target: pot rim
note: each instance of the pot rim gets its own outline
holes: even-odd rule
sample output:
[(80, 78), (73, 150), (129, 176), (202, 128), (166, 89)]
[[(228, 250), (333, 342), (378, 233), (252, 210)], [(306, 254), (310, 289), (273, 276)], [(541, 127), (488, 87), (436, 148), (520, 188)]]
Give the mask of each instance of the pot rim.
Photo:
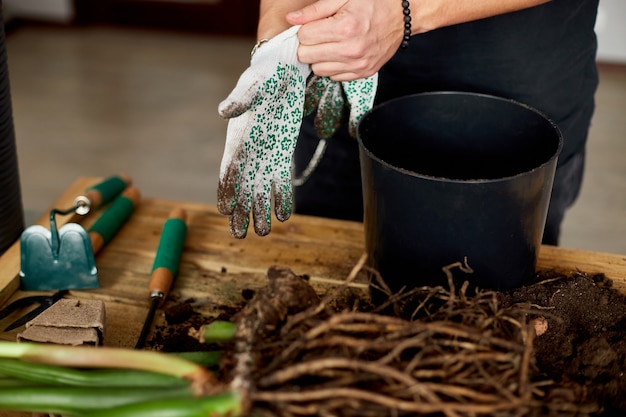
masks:
[[(369, 158), (390, 169), (402, 174), (433, 181), (466, 184), (481, 184), (508, 181), (517, 178), (529, 175), (539, 170), (551, 165), (558, 159), (563, 147), (563, 138), (562, 133), (557, 124), (543, 112), (531, 106), (516, 100), (489, 94), (472, 92), (448, 90), (433, 91), (410, 94), (403, 96), (397, 97), (376, 105), (362, 116), (357, 126), (357, 141), (360, 148), (367, 154)], [(469, 96), (504, 102), (525, 109), (534, 113), (542, 119), (549, 123), (556, 133), (558, 141), (557, 147), (550, 158), (534, 168), (512, 175), (497, 178), (479, 179), (455, 179), (424, 174), (398, 167), (389, 163), (375, 155), (363, 142), (361, 135), (361, 130), (363, 122), (370, 115), (374, 113), (381, 108), (406, 100), (416, 97), (431, 96), (437, 96), (446, 95)]]

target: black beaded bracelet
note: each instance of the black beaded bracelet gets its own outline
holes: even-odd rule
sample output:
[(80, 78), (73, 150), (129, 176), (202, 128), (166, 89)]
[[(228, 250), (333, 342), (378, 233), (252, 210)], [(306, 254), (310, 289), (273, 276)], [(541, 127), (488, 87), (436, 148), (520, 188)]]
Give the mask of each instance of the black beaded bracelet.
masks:
[(401, 44), (401, 48), (406, 48), (409, 43), (411, 35), (411, 23), (410, 8), (410, 4), (408, 0), (403, 0), (402, 3), (404, 18), (404, 32), (403, 39)]

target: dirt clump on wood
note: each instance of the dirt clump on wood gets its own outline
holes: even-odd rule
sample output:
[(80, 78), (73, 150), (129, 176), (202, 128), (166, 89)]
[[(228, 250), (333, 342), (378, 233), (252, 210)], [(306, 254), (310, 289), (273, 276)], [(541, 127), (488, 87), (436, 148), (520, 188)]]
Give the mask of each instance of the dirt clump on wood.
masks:
[(548, 272), (541, 274), (542, 282), (511, 291), (503, 295), (503, 304), (527, 303), (539, 311), (536, 317), (547, 323), (547, 329), (534, 342), (535, 358), (540, 369), (558, 383), (566, 385), (578, 385), (582, 388), (584, 396), (598, 403), (602, 410), (603, 415), (626, 415), (626, 297), (611, 288), (613, 283), (601, 274), (590, 276), (579, 272), (568, 276)]
[[(317, 295), (302, 276), (295, 275), (289, 268), (276, 266), (269, 269), (267, 286), (254, 292), (245, 306), (231, 318), (238, 324), (235, 339), (223, 353), (222, 377), (242, 393), (251, 414), (266, 416), (436, 416), (603, 416), (626, 415), (626, 387), (624, 374), (626, 353), (626, 298), (611, 288), (611, 283), (600, 275), (540, 273), (535, 284), (508, 292), (480, 291), (469, 295), (468, 284), (456, 289), (451, 278), (449, 287), (424, 287), (391, 296), (387, 306), (374, 307), (364, 292), (346, 286)], [(371, 271), (361, 265), (347, 280)]]
[(197, 312), (195, 306), (196, 300), (191, 298), (182, 300), (178, 300), (173, 297), (167, 301), (163, 309), (164, 322), (155, 325), (154, 329), (151, 336), (146, 342), (146, 349), (167, 352), (187, 352), (212, 351), (222, 349), (214, 344), (201, 343), (197, 338), (193, 336), (193, 330), (198, 329), (216, 320), (220, 320), (229, 321), (235, 313), (241, 309), (243, 305), (239, 308), (228, 307), (224, 306), (220, 307), (221, 313), (217, 317), (209, 318)]

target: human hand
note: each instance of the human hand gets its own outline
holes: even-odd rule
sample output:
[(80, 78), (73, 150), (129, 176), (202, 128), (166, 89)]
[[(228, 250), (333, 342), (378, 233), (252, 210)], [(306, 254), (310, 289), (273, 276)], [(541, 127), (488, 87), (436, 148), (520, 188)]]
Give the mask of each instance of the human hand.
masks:
[(289, 13), (286, 18), (289, 23), (302, 26), (298, 34), (300, 45), (298, 49), (298, 56), (301, 62), (311, 64), (312, 71), (317, 75), (330, 77), (334, 81), (349, 81), (369, 77), (378, 71), (393, 55), (401, 44), (404, 34), (404, 17), (400, 0), (319, 0), (314, 3), (295, 12)]
[(218, 189), (218, 210), (223, 214), (230, 216), (230, 231), (235, 238), (245, 238), (252, 210), (255, 231), (259, 236), (267, 235), (271, 229), (271, 207), (273, 193), (276, 218), (281, 221), (287, 220), (293, 211), (291, 168), (292, 157), (302, 121), (306, 81), (310, 71), (309, 65), (298, 61), (297, 56), (298, 39), (297, 34), (299, 26), (294, 26), (263, 44), (252, 57), (250, 66), (241, 76), (235, 88), (219, 106), (218, 113), (229, 120), (225, 148), (220, 169)]

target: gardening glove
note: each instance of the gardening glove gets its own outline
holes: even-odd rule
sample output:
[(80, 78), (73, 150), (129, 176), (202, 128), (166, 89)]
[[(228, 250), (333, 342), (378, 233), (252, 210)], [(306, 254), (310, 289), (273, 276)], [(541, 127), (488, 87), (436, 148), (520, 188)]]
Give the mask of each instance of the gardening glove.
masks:
[(378, 72), (369, 77), (357, 80), (345, 82), (336, 82), (327, 77), (312, 75), (307, 85), (305, 107), (305, 116), (317, 110), (314, 123), (319, 139), (327, 139), (334, 133), (344, 119), (345, 111), (349, 108), (350, 113), (349, 124), (349, 131), (352, 137), (356, 137), (356, 128), (361, 117), (372, 108), (377, 90)]
[(297, 55), (299, 26), (294, 26), (266, 42), (253, 54), (249, 68), (241, 75), (236, 86), (227, 99), (220, 103), (218, 111), (222, 117), (229, 119), (225, 148), (220, 169), (218, 189), (218, 210), (223, 214), (230, 216), (230, 231), (235, 238), (245, 238), (252, 210), (255, 231), (259, 236), (267, 235), (271, 228), (271, 214), (272, 192), (274, 196), (275, 213), (278, 220), (285, 221), (290, 217), (293, 207), (291, 168), (292, 158), (302, 121), (305, 96), (306, 81), (311, 71), (309, 65), (298, 62)]
[(378, 84), (378, 73), (376, 73), (370, 77), (341, 83), (350, 108), (349, 123), (349, 132), (352, 137), (356, 137), (357, 133), (357, 127), (358, 123), (364, 114), (372, 108), (373, 106)]
[(378, 73), (366, 78), (347, 82), (336, 82), (327, 77), (312, 75), (307, 85), (304, 111), (306, 116), (317, 110), (314, 122), (314, 126), (319, 139), (317, 146), (307, 166), (302, 169), (299, 174), (292, 179), (292, 183), (296, 187), (302, 186), (318, 166), (325, 153), (327, 145), (327, 139), (331, 137), (344, 120), (345, 113), (349, 108), (349, 132), (352, 137), (356, 137), (358, 123), (362, 116), (373, 107), (377, 87)]
[(346, 107), (345, 97), (342, 90), (341, 83), (333, 81), (327, 77), (323, 77), (313, 74), (310, 78), (307, 84), (304, 109), (304, 115), (307, 116), (317, 110), (314, 121), (314, 125), (317, 134), (320, 139), (326, 139), (332, 136), (344, 119)]

